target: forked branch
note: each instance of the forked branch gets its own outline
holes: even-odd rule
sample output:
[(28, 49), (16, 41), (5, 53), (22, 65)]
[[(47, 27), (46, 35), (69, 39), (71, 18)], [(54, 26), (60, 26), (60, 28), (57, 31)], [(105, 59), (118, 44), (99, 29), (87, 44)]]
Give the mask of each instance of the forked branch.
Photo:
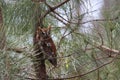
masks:
[[(46, 11), (41, 17), (41, 19), (45, 18), (49, 13), (54, 11), (56, 9), (63, 5), (69, 1), (71, 0), (66, 0), (62, 2), (53, 7), (49, 8), (50, 9)], [(45, 4), (47, 4), (46, 1)]]

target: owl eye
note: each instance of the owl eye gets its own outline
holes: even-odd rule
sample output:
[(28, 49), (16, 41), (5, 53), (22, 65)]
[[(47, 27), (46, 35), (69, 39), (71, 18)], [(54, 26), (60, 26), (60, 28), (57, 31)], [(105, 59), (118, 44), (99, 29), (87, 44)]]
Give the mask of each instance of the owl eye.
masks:
[(48, 36), (48, 34), (47, 33), (42, 31), (41, 34), (43, 38), (44, 36), (44, 38)]
[(45, 32), (42, 31), (42, 33), (41, 31), (42, 35), (45, 35)]
[(50, 31), (48, 31), (47, 34), (50, 35)]

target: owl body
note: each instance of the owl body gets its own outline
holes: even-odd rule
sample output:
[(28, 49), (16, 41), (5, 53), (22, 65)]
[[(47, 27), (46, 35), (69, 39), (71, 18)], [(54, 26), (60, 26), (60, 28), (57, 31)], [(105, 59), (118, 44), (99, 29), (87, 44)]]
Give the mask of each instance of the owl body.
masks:
[(36, 41), (40, 47), (38, 48), (42, 48), (41, 49), (45, 54), (45, 55), (48, 60), (53, 66), (57, 66), (57, 57), (56, 59), (57, 56), (56, 51), (56, 47), (53, 40), (52, 39), (50, 35), (51, 27), (45, 28), (41, 28), (39, 27), (36, 33)]

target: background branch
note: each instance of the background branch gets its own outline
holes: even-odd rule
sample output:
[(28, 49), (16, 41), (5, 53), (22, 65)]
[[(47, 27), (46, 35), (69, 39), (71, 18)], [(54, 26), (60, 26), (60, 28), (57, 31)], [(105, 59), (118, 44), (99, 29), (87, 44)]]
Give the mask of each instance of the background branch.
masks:
[[(52, 12), (56, 9), (63, 5), (69, 1), (71, 0), (66, 0), (62, 2), (51, 8), (43, 14), (41, 18), (44, 19), (42, 18), (46, 17), (46, 15), (50, 13), (51, 12)], [(45, 4), (47, 4), (46, 1)]]

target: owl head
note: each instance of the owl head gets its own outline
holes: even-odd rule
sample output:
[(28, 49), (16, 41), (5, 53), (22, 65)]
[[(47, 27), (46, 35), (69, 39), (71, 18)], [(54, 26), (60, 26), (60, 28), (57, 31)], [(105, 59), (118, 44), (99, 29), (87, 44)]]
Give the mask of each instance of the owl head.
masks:
[(38, 31), (40, 36), (45, 39), (49, 37), (50, 37), (51, 27), (50, 25), (48, 28), (44, 28), (38, 27)]

